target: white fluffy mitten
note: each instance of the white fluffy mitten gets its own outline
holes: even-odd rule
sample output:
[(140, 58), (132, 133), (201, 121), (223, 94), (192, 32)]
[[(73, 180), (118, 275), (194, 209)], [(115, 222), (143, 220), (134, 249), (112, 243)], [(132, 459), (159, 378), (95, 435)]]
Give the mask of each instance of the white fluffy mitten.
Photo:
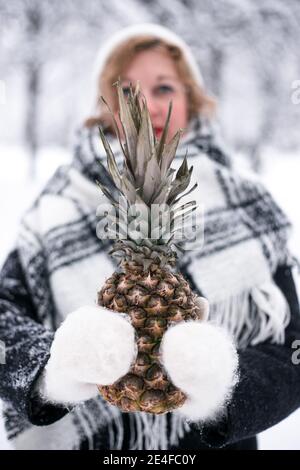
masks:
[(71, 313), (57, 330), (51, 347), (49, 360), (42, 375), (39, 385), (39, 391), (43, 398), (54, 403), (67, 403), (71, 404), (92, 398), (99, 393), (96, 385), (106, 385), (111, 384), (129, 371), (130, 365), (134, 362), (137, 352), (135, 340), (135, 331), (126, 316), (99, 306), (85, 306)]
[(178, 412), (191, 421), (214, 421), (219, 415), (230, 396), (237, 379), (238, 356), (232, 340), (225, 330), (208, 322), (194, 321), (180, 323), (169, 328), (163, 337), (161, 348), (162, 362), (173, 383), (186, 394), (187, 399), (183, 406), (179, 408)]

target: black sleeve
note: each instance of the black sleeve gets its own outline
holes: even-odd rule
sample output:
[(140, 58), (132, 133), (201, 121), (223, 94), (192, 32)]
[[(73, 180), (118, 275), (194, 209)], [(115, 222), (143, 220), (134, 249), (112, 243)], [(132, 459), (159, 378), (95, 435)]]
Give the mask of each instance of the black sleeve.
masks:
[(68, 410), (63, 407), (40, 403), (39, 398), (33, 394), (34, 386), (49, 358), (50, 347), (55, 333), (46, 328), (38, 321), (35, 308), (26, 281), (17, 250), (13, 250), (9, 255), (0, 274), (0, 339), (1, 343), (0, 378), (0, 398), (10, 403), (21, 416), (33, 424), (38, 425), (51, 424), (66, 414)]
[(201, 433), (203, 441), (211, 447), (222, 447), (255, 435), (278, 423), (298, 408), (300, 404), (300, 365), (291, 359), (295, 351), (292, 346), (294, 340), (300, 340), (300, 321), (299, 304), (291, 267), (282, 266), (277, 269), (274, 279), (289, 303), (291, 314), (291, 320), (286, 330), (284, 345), (272, 344), (267, 342), (251, 347), (239, 352), (239, 359), (240, 379), (233, 393), (232, 399), (226, 410), (226, 416), (219, 423), (212, 426), (205, 426), (201, 429), (199, 425), (194, 425)]

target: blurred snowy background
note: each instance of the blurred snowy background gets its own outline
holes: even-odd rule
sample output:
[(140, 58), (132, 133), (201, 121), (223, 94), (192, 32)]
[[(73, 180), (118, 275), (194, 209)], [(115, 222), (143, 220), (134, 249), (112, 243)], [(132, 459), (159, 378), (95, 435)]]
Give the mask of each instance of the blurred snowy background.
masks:
[[(0, 0), (0, 212), (3, 221), (0, 236), (0, 266), (13, 244), (20, 216), (57, 167), (71, 160), (71, 143), (74, 129), (88, 114), (91, 106), (92, 84), (91, 74), (94, 57), (99, 46), (110, 34), (127, 25), (139, 22), (154, 21), (170, 27), (187, 41), (196, 55), (208, 89), (218, 99), (220, 124), (238, 166), (257, 171), (295, 224), (291, 247), (300, 259), (300, 216), (298, 207), (300, 166), (300, 64), (299, 55), (300, 33), (300, 0), (142, 0), (88, 0), (84, 2), (77, 0)], [(261, 434), (259, 438), (260, 449), (300, 449), (300, 409), (283, 422)], [(0, 421), (0, 450), (7, 447)], [(299, 275), (295, 271), (296, 280), (299, 287)]]

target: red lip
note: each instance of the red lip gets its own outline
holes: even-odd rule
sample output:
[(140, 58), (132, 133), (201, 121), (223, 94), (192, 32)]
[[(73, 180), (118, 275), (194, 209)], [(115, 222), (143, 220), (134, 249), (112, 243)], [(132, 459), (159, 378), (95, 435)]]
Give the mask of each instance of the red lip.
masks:
[(158, 136), (162, 134), (163, 130), (163, 128), (161, 127), (155, 127), (154, 129), (156, 136)]

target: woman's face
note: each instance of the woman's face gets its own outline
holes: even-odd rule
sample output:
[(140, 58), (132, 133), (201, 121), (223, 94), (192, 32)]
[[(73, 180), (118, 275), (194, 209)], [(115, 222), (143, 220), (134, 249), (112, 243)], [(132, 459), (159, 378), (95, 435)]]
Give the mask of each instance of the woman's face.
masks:
[(179, 128), (186, 128), (188, 123), (188, 108), (187, 97), (184, 86), (178, 76), (173, 60), (165, 53), (156, 49), (142, 51), (138, 53), (124, 72), (121, 78), (121, 85), (126, 95), (129, 90), (129, 84), (132, 83), (134, 87), (139, 80), (142, 94), (146, 100), (153, 127), (157, 138), (160, 138), (167, 117), (169, 102), (173, 102), (167, 141), (170, 140)]

